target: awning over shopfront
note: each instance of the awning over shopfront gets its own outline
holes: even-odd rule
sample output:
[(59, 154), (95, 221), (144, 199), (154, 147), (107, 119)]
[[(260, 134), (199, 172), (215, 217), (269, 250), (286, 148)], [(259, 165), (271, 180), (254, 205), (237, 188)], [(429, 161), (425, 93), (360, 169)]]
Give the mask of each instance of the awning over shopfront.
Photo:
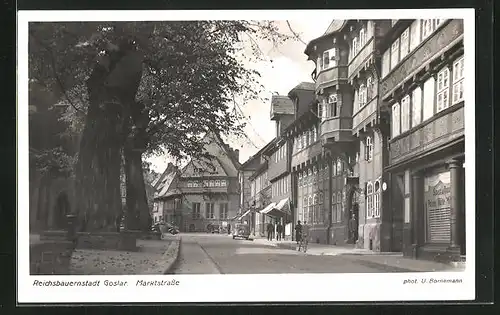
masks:
[(247, 211), (240, 215), (238, 215), (232, 218), (231, 220), (235, 220), (236, 221), (240, 220), (244, 217), (249, 214), (251, 210), (247, 210)]
[(283, 217), (287, 215), (291, 215), (290, 207), (289, 206), (289, 200), (290, 199), (286, 198), (281, 200), (270, 209), (266, 212), (267, 215), (275, 217)]
[(272, 202), (274, 203), (271, 203), (262, 210), (259, 212), (262, 214), (266, 214), (273, 209), (276, 205), (276, 203)]

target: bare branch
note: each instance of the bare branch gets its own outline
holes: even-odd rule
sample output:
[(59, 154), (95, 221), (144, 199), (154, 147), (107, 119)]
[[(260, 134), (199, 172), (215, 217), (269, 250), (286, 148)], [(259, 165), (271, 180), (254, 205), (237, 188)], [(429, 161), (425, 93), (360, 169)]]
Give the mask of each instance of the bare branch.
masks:
[(287, 19), (286, 22), (288, 26), (288, 27), (294, 36), (301, 42), (305, 45), (307, 46), (307, 42), (306, 44), (300, 37), (292, 28), (290, 23)]

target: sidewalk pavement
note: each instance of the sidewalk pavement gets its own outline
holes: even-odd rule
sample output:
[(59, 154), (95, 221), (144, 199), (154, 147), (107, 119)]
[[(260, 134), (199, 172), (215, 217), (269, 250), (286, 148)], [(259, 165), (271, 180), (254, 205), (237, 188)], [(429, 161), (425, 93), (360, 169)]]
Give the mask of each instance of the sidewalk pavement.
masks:
[[(444, 271), (461, 271), (465, 269), (465, 264), (446, 264), (432, 261), (415, 259), (411, 258), (403, 257), (402, 253), (398, 252), (377, 252), (366, 249), (362, 249), (356, 248), (352, 245), (338, 246), (322, 244), (309, 243), (306, 255), (314, 255), (319, 256), (323, 255), (332, 256), (341, 256), (344, 258), (352, 260), (358, 263), (377, 268), (387, 268), (388, 271), (396, 269), (405, 272), (421, 272)], [(294, 241), (268, 241), (268, 239), (256, 237), (254, 242), (264, 245), (272, 246), (285, 249), (298, 250), (298, 244)]]

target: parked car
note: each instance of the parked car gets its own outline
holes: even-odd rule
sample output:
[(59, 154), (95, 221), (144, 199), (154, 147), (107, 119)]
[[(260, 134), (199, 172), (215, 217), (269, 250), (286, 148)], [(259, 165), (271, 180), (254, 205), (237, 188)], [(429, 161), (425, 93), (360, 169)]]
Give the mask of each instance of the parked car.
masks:
[(221, 229), (219, 225), (212, 225), (211, 228), (211, 232), (212, 234), (217, 233), (218, 235), (221, 231)]
[(250, 235), (250, 228), (248, 224), (237, 223), (234, 229), (233, 230), (233, 239), (238, 238), (243, 238), (247, 240), (249, 239)]
[(179, 233), (179, 228), (176, 226), (170, 223), (165, 223), (166, 228), (169, 233), (174, 235)]

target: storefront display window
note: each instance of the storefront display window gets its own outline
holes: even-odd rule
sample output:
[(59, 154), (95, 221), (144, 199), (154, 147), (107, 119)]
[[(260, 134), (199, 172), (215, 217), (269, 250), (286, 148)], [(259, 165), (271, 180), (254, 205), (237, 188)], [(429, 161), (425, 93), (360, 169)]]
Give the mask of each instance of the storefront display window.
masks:
[(451, 189), (450, 172), (447, 171), (436, 174), (427, 175), (424, 180), (424, 205), (426, 214), (427, 222), (426, 226), (427, 230), (426, 234), (428, 243), (449, 243), (451, 240), (451, 213), (450, 209), (451, 195)]

